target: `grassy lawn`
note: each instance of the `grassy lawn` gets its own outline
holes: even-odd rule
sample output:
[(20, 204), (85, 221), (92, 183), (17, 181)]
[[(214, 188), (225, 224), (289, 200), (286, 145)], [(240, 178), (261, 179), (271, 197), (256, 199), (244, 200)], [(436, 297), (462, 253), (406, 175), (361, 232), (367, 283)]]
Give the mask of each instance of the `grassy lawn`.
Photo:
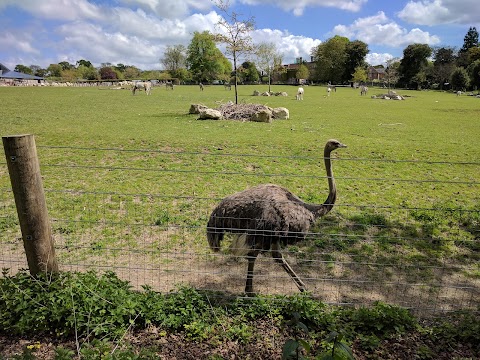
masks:
[[(320, 203), (324, 201), (328, 191), (323, 162), (323, 147), (327, 139), (336, 138), (349, 146), (335, 153), (334, 169), (338, 191), (337, 206), (304, 243), (287, 249), (300, 273), (315, 280), (321, 272), (331, 279), (352, 281), (349, 288), (332, 302), (363, 299), (361, 293), (370, 292), (384, 298), (388, 292), (402, 293), (402, 284), (420, 284), (426, 287), (409, 290), (408, 299), (398, 296), (395, 302), (408, 304), (421, 292), (430, 299), (446, 298), (450, 304), (459, 296), (472, 296), (451, 290), (456, 283), (478, 292), (480, 277), (479, 259), (480, 157), (480, 99), (439, 92), (397, 91), (408, 98), (404, 101), (370, 99), (385, 90), (370, 88), (368, 96), (360, 96), (360, 90), (341, 88), (327, 98), (326, 87), (306, 87), (304, 101), (295, 101), (296, 86), (274, 86), (272, 91), (288, 91), (289, 97), (252, 97), (254, 90), (266, 91), (266, 86), (239, 86), (239, 101), (290, 109), (290, 120), (277, 120), (270, 124), (234, 121), (200, 121), (187, 113), (191, 103), (200, 103), (213, 107), (234, 98), (234, 92), (219, 86), (207, 86), (202, 93), (197, 86), (177, 86), (173, 91), (155, 87), (150, 97), (141, 92), (133, 97), (130, 91), (92, 88), (0, 88), (0, 132), (2, 136), (26, 133), (35, 134), (50, 215), (52, 219), (61, 263), (128, 267), (143, 264), (172, 273), (187, 266), (197, 273), (204, 265), (191, 266), (191, 257), (160, 256), (165, 253), (206, 253), (205, 226), (209, 213), (220, 198), (255, 184), (270, 182), (285, 186), (305, 200)], [(21, 244), (13, 240), (19, 233), (5, 160), (0, 160), (0, 244), (5, 255), (20, 256)], [(243, 289), (244, 264), (240, 262), (239, 279), (233, 280), (236, 291)], [(215, 260), (220, 269), (227, 269), (227, 264), (207, 256), (206, 262)], [(318, 293), (329, 292), (318, 284), (313, 287)], [(368, 280), (368, 287), (357, 289), (362, 280)], [(202, 287), (216, 286), (201, 280)], [(272, 292), (284, 292), (281, 287)], [(193, 281), (179, 277), (179, 281)]]

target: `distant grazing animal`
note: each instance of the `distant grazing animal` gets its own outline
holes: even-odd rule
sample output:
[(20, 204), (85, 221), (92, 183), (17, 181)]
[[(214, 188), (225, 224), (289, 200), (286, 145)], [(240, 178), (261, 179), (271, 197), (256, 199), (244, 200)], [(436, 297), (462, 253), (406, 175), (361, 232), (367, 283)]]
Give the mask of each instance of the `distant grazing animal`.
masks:
[(363, 85), (360, 87), (361, 91), (361, 95), (367, 95), (368, 89), (368, 87), (364, 85)]
[(304, 91), (303, 87), (299, 87), (297, 91), (296, 99), (299, 100), (303, 100)]
[(272, 184), (260, 185), (234, 194), (223, 199), (212, 212), (207, 225), (207, 237), (210, 247), (213, 251), (218, 252), (225, 233), (232, 233), (234, 237), (231, 248), (232, 252), (237, 255), (246, 255), (248, 262), (247, 276), (245, 290), (247, 294), (253, 294), (253, 274), (255, 261), (259, 253), (270, 252), (274, 260), (282, 266), (295, 282), (300, 291), (305, 291), (306, 287), (284, 258), (280, 251), (280, 246), (295, 243), (305, 238), (306, 234), (317, 219), (329, 213), (333, 207), (336, 200), (336, 187), (331, 165), (330, 155), (333, 150), (347, 146), (333, 139), (326, 142), (324, 150), (324, 158), (329, 188), (329, 194), (323, 204), (314, 204), (306, 203), (286, 189)]
[(227, 83), (229, 84), (224, 84), (225, 90), (231, 90), (231, 84)]
[(329, 97), (332, 90), (330, 86), (327, 87), (327, 93)]
[(456, 94), (458, 96), (462, 95), (462, 91), (457, 91)]
[(143, 82), (135, 82), (132, 88), (132, 94), (135, 95), (136, 90), (145, 90), (146, 94), (149, 95), (151, 94), (152, 83), (149, 81), (147, 81)]
[(204, 90), (204, 86), (200, 81), (199, 86), (200, 90), (203, 91)]
[(167, 82), (165, 83), (166, 89), (167, 91), (170, 87), (171, 90), (174, 90), (174, 84), (171, 82)]

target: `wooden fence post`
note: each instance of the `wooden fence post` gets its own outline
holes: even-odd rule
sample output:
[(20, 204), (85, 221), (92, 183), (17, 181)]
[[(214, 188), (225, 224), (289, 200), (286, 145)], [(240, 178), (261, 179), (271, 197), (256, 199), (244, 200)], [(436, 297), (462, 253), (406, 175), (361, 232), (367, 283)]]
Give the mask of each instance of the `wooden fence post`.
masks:
[(30, 273), (35, 275), (41, 272), (58, 272), (58, 265), (56, 260), (51, 227), (49, 220), (40, 169), (35, 142), (33, 135), (18, 135), (14, 136), (7, 136), (2, 138), (13, 191), (25, 250)]

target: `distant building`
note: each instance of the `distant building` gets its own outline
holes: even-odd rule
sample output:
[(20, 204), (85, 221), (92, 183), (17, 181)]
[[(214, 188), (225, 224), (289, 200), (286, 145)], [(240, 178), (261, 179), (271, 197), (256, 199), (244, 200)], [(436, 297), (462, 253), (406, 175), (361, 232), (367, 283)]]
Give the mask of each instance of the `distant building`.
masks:
[(301, 83), (302, 84), (306, 82), (310, 81), (310, 79), (297, 79), (296, 76), (297, 71), (300, 65), (302, 64), (306, 66), (309, 72), (310, 78), (314, 75), (316, 63), (313, 61), (313, 57), (310, 58), (310, 62), (306, 61), (301, 57), (295, 59), (295, 61), (293, 64), (289, 64), (283, 65), (285, 72), (282, 77), (284, 81), (290, 84), (297, 84)]
[(12, 85), (24, 83), (34, 83), (32, 82), (38, 83), (45, 78), (36, 76), (15, 71), (12, 71), (2, 64), (0, 62), (0, 82), (8, 85)]
[(383, 80), (385, 77), (385, 68), (381, 65), (377, 66), (369, 66), (367, 70), (367, 77), (369, 81), (379, 80)]

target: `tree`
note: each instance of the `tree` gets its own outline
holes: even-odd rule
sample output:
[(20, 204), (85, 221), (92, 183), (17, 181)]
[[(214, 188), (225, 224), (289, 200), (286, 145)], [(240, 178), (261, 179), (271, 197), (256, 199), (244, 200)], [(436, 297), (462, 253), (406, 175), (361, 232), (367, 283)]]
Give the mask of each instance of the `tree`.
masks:
[(300, 64), (296, 72), (296, 78), (297, 80), (304, 79), (308, 79), (309, 77), (309, 71), (306, 65), (304, 64)]
[(342, 82), (347, 82), (351, 80), (358, 67), (363, 67), (365, 70), (367, 67), (365, 60), (366, 55), (369, 53), (368, 45), (362, 41), (356, 40), (347, 43), (345, 51), (346, 51), (346, 55), (345, 70)]
[(395, 86), (399, 79), (399, 70), (400, 62), (399, 58), (392, 58), (388, 60), (387, 60), (385, 72), (385, 79), (387, 82), (388, 88), (389, 90), (392, 84)]
[(104, 80), (109, 80), (118, 79), (117, 74), (112, 67), (108, 66), (105, 66), (99, 69), (99, 71), (100, 79)]
[(46, 69), (42, 68), (38, 65), (30, 65), (31, 73), (32, 74), (36, 76), (43, 77), (46, 75), (47, 71)]
[(75, 66), (66, 61), (65, 61), (58, 63), (62, 68), (64, 70), (70, 70), (75, 68)]
[(479, 89), (480, 87), (480, 59), (472, 63), (471, 63), (467, 69), (470, 79), (470, 85), (475, 89)]
[(250, 35), (250, 32), (254, 30), (254, 18), (251, 17), (246, 20), (240, 20), (240, 15), (235, 12), (230, 12), (229, 9), (230, 5), (228, 0), (218, 0), (215, 4), (225, 16), (217, 23), (217, 27), (223, 30), (223, 32), (215, 34), (215, 41), (226, 44), (226, 53), (232, 57), (233, 63), (233, 70), (235, 74), (235, 103), (238, 104), (237, 78), (236, 74), (238, 57), (242, 54), (246, 54), (252, 52), (254, 48), (252, 42)]
[(253, 83), (258, 82), (259, 78), (259, 74), (255, 64), (253, 62), (247, 61), (245, 61), (238, 70), (239, 77), (241, 78), (243, 82)]
[(451, 77), (451, 81), (450, 81), (454, 90), (458, 90), (463, 91), (468, 87), (469, 83), (469, 77), (467, 71), (462, 67), (457, 67), (453, 72)]
[(364, 83), (366, 82), (368, 78), (367, 76), (367, 72), (364, 66), (357, 66), (352, 76), (351, 81), (355, 82), (356, 83)]
[(32, 69), (31, 68), (21, 64), (17, 64), (14, 69), (14, 71), (21, 72), (23, 73), (32, 75), (33, 73)]
[(432, 50), (428, 44), (411, 44), (404, 49), (402, 61), (400, 61), (399, 72), (400, 77), (399, 81), (403, 87), (418, 88), (422, 85), (420, 80), (424, 77), (420, 74), (424, 72), (428, 64), (428, 58), (431, 56)]
[(210, 82), (221, 77), (226, 77), (225, 60), (228, 61), (216, 46), (212, 34), (207, 31), (201, 32), (195, 32), (190, 44), (187, 49), (187, 53), (186, 64), (191, 73), (194, 80), (201, 82)]
[(269, 92), (271, 91), (271, 80), (274, 72), (282, 63), (282, 55), (278, 52), (275, 43), (260, 43), (256, 48), (255, 52), (256, 58), (256, 62), (259, 70), (263, 72), (268, 78)]
[(48, 76), (55, 77), (61, 77), (62, 75), (62, 69), (61, 65), (57, 64), (50, 64), (47, 69)]
[(313, 56), (315, 60), (317, 72), (316, 75), (317, 80), (321, 82), (341, 83), (345, 76), (345, 69), (347, 58), (346, 48), (349, 42), (348, 38), (337, 35), (322, 43), (313, 49)]
[(95, 80), (98, 78), (98, 74), (96, 69), (92, 66), (79, 65), (77, 69), (77, 73), (79, 78), (89, 80)]
[(452, 73), (455, 68), (455, 63), (457, 59), (454, 48), (450, 47), (441, 47), (433, 49), (433, 56), (434, 60), (433, 65), (433, 81), (439, 84), (441, 89), (443, 89), (444, 84), (449, 81)]
[(79, 66), (92, 67), (93, 67), (93, 64), (89, 61), (83, 59), (76, 61), (77, 69)]
[(469, 49), (474, 48), (479, 46), (479, 33), (475, 27), (470, 27), (467, 33), (464, 38), (464, 43), (458, 54), (458, 59), (457, 63), (459, 66), (466, 67), (469, 65), (468, 53)]
[(186, 47), (180, 44), (180, 45), (167, 46), (167, 47), (164, 53), (164, 57), (159, 60), (163, 65), (166, 70), (173, 74), (179, 70), (185, 68), (186, 54)]
[(134, 66), (127, 66), (124, 71), (124, 75), (125, 79), (137, 79), (140, 77), (141, 71), (137, 68)]

